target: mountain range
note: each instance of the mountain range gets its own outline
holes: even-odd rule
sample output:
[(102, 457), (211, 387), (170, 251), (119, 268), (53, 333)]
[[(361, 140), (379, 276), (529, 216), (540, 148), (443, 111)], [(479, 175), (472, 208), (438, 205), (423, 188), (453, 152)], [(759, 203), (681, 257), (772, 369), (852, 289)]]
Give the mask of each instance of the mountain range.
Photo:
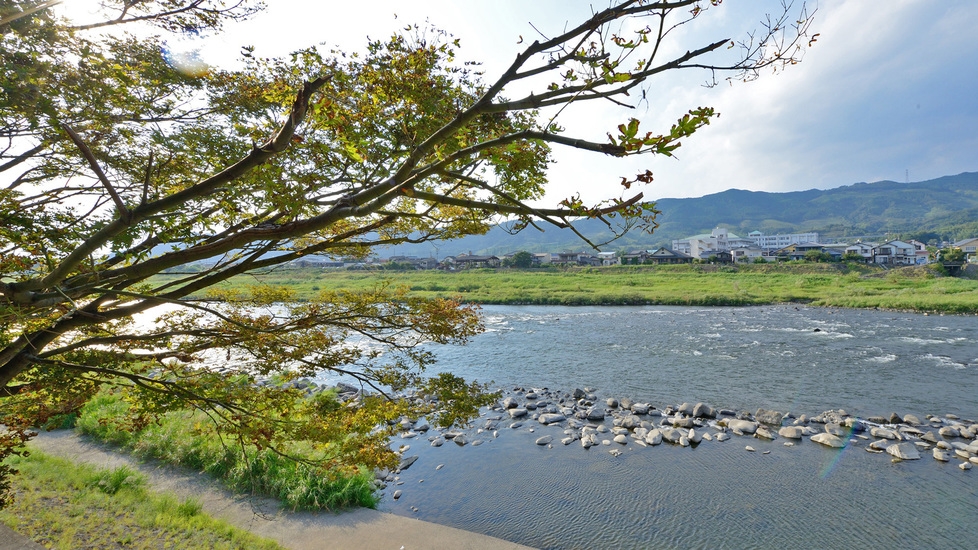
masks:
[[(741, 236), (756, 230), (765, 234), (818, 232), (823, 242), (912, 238), (933, 244), (978, 236), (978, 172), (967, 172), (925, 181), (903, 183), (891, 181), (860, 183), (829, 189), (778, 193), (732, 189), (698, 198), (664, 199), (657, 201), (659, 227), (651, 234), (632, 232), (605, 246), (601, 250), (645, 249), (671, 245), (672, 240), (708, 232), (719, 226)], [(570, 231), (544, 226), (542, 232), (530, 227), (515, 235), (508, 233), (505, 226), (497, 226), (484, 235), (475, 235), (452, 241), (394, 247), (389, 255), (435, 256), (439, 258), (462, 253), (501, 254), (523, 250), (534, 252), (550, 252), (587, 249), (587, 245)], [(582, 220), (574, 226), (595, 243), (611, 238), (610, 230), (599, 220)]]

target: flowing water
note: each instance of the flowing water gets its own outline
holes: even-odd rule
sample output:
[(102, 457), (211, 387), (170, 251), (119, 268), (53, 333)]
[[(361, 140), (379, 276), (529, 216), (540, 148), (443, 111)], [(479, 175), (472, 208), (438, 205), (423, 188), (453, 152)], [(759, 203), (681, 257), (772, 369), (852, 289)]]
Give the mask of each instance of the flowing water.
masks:
[[(395, 441), (421, 457), (388, 488), (380, 509), (483, 533), (541, 548), (953, 548), (973, 546), (978, 516), (978, 470), (961, 471), (956, 460), (946, 464), (930, 459), (893, 463), (888, 455), (867, 454), (864, 443), (833, 451), (806, 440), (788, 448), (782, 438), (771, 442), (740, 437), (721, 443), (705, 441), (696, 447), (614, 445), (624, 453), (614, 458), (603, 445), (585, 451), (580, 444), (560, 445), (561, 428), (528, 421), (519, 429), (508, 429), (504, 420), (498, 437), (470, 430), (470, 437), (485, 444), (432, 448), (424, 437)], [(434, 347), (441, 362), (435, 367), (506, 389), (518, 386), (567, 391), (592, 386), (599, 397), (627, 397), (659, 407), (701, 401), (717, 407), (753, 411), (760, 407), (807, 415), (840, 408), (857, 415), (952, 414), (978, 420), (978, 318), (780, 306), (745, 308), (485, 306), (486, 332), (464, 347)], [(556, 437), (552, 447), (534, 445), (535, 438), (549, 433)], [(390, 496), (396, 488), (404, 494), (396, 501)]]

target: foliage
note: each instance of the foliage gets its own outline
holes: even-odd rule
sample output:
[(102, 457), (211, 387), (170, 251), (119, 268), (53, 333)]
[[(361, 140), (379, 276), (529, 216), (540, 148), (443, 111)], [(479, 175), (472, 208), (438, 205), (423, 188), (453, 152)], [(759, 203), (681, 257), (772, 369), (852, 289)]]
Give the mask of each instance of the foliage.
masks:
[(533, 266), (533, 255), (526, 251), (518, 251), (511, 258), (507, 258), (504, 262), (504, 266), (522, 269), (526, 269)]
[(804, 258), (805, 261), (816, 263), (820, 263), (829, 262), (833, 260), (832, 256), (825, 252), (817, 250), (810, 250), (805, 253)]
[(246, 549), (279, 549), (278, 545), (204, 514), (200, 503), (192, 499), (180, 500), (169, 494), (157, 494), (148, 490), (145, 476), (125, 466), (112, 469), (97, 469), (89, 465), (80, 465), (33, 450), (28, 457), (19, 457), (11, 461), (23, 472), (14, 481), (18, 499), (0, 513), (0, 521), (36, 542), (52, 548), (124, 548), (143, 549), (173, 548)]
[(960, 248), (950, 247), (938, 251), (938, 260), (944, 262), (962, 262), (966, 260), (966, 254)]
[[(157, 421), (136, 430), (130, 428), (129, 417), (132, 413), (131, 394), (124, 390), (110, 391), (104, 389), (84, 406), (78, 426), (83, 433), (130, 450), (139, 457), (155, 459), (205, 472), (223, 481), (232, 489), (246, 493), (276, 497), (288, 508), (334, 510), (354, 506), (374, 507), (377, 503), (371, 472), (355, 466), (336, 462), (336, 449), (319, 445), (309, 441), (293, 441), (283, 444), (280, 450), (300, 459), (295, 461), (270, 448), (260, 449), (254, 446), (238, 447), (222, 439), (212, 423), (203, 414), (177, 410), (166, 414)], [(301, 398), (296, 408), (305, 405), (327, 414), (335, 411), (342, 405), (335, 401), (335, 393), (323, 392), (310, 399)]]
[[(128, 25), (151, 24), (162, 32), (217, 32), (224, 22), (253, 15), (259, 3), (210, 0), (105, 0), (100, 22), (77, 24), (59, 19), (49, 8), (54, 2), (4, 0), (0, 5), (0, 175), (0, 388), (2, 421), (14, 431), (6, 446), (26, 439), (28, 427), (76, 410), (106, 383), (128, 387), (132, 430), (142, 429), (175, 409), (204, 413), (223, 437), (262, 449), (280, 450), (288, 441), (310, 441), (329, 448), (336, 463), (373, 466), (392, 460), (381, 427), (395, 415), (431, 413), (447, 422), (461, 421), (489, 398), (481, 386), (446, 377), (424, 378), (431, 356), (415, 348), (419, 342), (457, 343), (481, 330), (476, 310), (453, 298), (417, 298), (385, 285), (354, 292), (328, 292), (297, 305), (288, 290), (257, 286), (240, 295), (223, 294), (216, 286), (236, 275), (267, 269), (313, 254), (362, 258), (375, 246), (416, 243), (482, 233), (504, 218), (517, 230), (540, 223), (568, 229), (574, 219), (599, 219), (619, 235), (630, 229), (653, 230), (658, 210), (631, 188), (651, 182), (651, 171), (620, 179), (621, 196), (592, 205), (575, 196), (542, 207), (552, 146), (611, 156), (670, 155), (717, 114), (711, 107), (693, 107), (662, 133), (644, 129), (635, 117), (617, 125), (604, 142), (567, 135), (557, 122), (577, 104), (598, 100), (631, 107), (662, 72), (694, 69), (751, 81), (763, 69), (797, 63), (811, 19), (786, 10), (740, 44), (736, 60), (724, 52), (736, 43), (727, 38), (689, 47), (673, 44), (674, 30), (702, 17), (707, 7), (691, 0), (660, 2), (623, 0), (561, 33), (528, 44), (499, 78), (484, 82), (477, 65), (457, 61), (459, 41), (443, 31), (412, 26), (385, 40), (371, 40), (363, 53), (308, 48), (279, 59), (258, 58), (246, 47), (240, 69), (214, 69), (171, 54), (165, 36), (135, 36), (124, 32)], [(297, 409), (293, 388), (256, 385), (257, 378), (276, 373), (288, 378), (325, 371), (350, 377), (372, 393), (330, 412)], [(409, 388), (423, 388), (449, 404), (440, 414), (395, 397)], [(209, 290), (210, 303), (182, 299)], [(162, 282), (151, 276), (165, 272), (175, 276)]]

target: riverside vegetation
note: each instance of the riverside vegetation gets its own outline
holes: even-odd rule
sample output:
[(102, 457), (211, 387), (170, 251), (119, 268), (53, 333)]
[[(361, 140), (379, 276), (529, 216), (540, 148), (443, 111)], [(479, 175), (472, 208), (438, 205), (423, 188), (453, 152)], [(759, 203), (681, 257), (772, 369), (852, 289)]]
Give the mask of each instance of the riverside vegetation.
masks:
[(10, 505), (0, 512), (0, 521), (39, 543), (52, 548), (160, 548), (279, 549), (279, 545), (212, 518), (201, 511), (201, 505), (193, 500), (180, 501), (171, 495), (152, 493), (145, 488), (146, 480), (144, 476), (124, 466), (113, 469), (97, 469), (87, 465), (80, 465), (33, 450), (29, 456), (11, 458), (9, 463), (21, 471), (13, 480), (16, 497)]
[(921, 266), (886, 270), (877, 267), (854, 264), (826, 264), (790, 262), (783, 264), (754, 264), (723, 266), (702, 264), (684, 265), (517, 269), (477, 269), (455, 272), (434, 271), (345, 271), (310, 268), (278, 269), (262, 274), (242, 276), (230, 280), (214, 295), (226, 299), (243, 294), (257, 284), (288, 288), (295, 300), (311, 299), (324, 291), (362, 291), (386, 284), (395, 284), (407, 288), (410, 295), (427, 298), (461, 297), (465, 302), (486, 304), (587, 305), (682, 305), (729, 306), (798, 303), (828, 307), (871, 308), (950, 313), (978, 313), (978, 280), (944, 276), (938, 266)]

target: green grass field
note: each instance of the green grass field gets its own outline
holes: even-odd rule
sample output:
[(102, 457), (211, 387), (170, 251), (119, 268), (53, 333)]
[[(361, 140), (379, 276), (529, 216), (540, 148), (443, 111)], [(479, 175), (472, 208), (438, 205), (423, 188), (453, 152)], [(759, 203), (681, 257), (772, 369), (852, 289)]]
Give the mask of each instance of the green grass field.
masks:
[(125, 467), (109, 470), (76, 464), (32, 450), (29, 457), (13, 457), (8, 461), (21, 472), (12, 478), (15, 494), (14, 502), (0, 512), (0, 521), (45, 547), (59, 549), (96, 548), (159, 549), (163, 548), (198, 549), (280, 549), (276, 543), (253, 535), (202, 513), (200, 504), (192, 500), (181, 501), (170, 495), (147, 491), (145, 477)]
[(596, 268), (501, 270), (482, 269), (457, 272), (427, 271), (355, 271), (282, 268), (266, 273), (238, 277), (222, 287), (224, 291), (245, 293), (250, 286), (265, 285), (287, 287), (299, 301), (312, 299), (321, 291), (353, 291), (371, 288), (381, 284), (404, 285), (415, 295), (430, 297), (458, 297), (467, 302), (487, 304), (620, 305), (754, 305), (784, 303), (802, 303), (819, 306), (908, 310), (925, 312), (978, 313), (978, 281), (941, 276), (930, 268), (920, 267), (885, 270), (855, 265), (790, 263), (771, 265), (716, 266), (710, 265), (639, 266), (616, 266)]

